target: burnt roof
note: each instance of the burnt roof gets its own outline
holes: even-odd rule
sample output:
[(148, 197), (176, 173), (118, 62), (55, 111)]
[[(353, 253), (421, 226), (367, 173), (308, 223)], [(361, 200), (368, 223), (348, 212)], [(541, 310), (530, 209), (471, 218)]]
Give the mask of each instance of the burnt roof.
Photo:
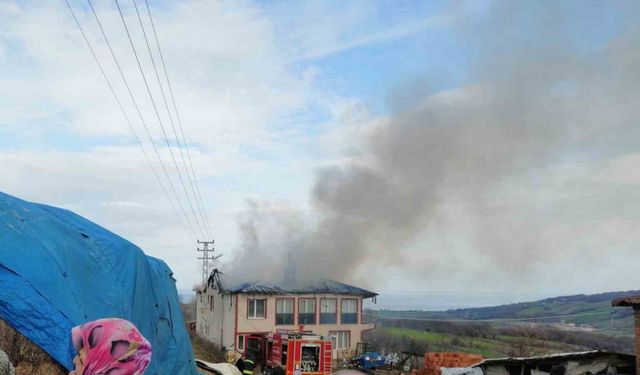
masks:
[(612, 300), (612, 306), (639, 306), (640, 304), (640, 295), (635, 295), (637, 296), (631, 296)]
[(365, 298), (371, 298), (377, 296), (377, 293), (361, 288), (347, 284), (328, 279), (319, 280), (306, 282), (301, 282), (294, 285), (278, 285), (261, 281), (250, 281), (231, 286), (227, 286), (221, 283), (221, 292), (233, 294), (268, 294), (272, 295), (293, 294), (323, 294), (356, 295)]

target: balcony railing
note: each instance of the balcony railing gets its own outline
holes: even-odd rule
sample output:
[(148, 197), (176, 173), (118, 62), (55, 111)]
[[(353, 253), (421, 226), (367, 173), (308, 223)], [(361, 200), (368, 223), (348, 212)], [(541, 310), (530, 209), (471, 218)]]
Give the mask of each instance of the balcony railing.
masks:
[(305, 324), (316, 324), (316, 318), (315, 313), (300, 313), (298, 317), (298, 324), (304, 325)]
[(335, 313), (321, 313), (320, 316), (320, 324), (336, 324), (337, 322), (337, 314)]
[(294, 323), (294, 317), (293, 313), (277, 313), (276, 316), (276, 325), (293, 325)]
[(341, 316), (341, 324), (357, 324), (358, 322), (358, 314), (356, 313), (342, 313)]

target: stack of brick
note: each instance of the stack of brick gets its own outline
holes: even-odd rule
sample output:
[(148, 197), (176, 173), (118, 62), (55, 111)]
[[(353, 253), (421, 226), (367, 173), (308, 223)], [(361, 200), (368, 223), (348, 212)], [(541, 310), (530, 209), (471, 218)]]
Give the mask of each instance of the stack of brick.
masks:
[(427, 364), (439, 367), (470, 367), (480, 362), (484, 359), (481, 355), (464, 353), (436, 352), (425, 353), (425, 367)]
[(454, 368), (461, 367), (470, 367), (480, 362), (484, 359), (481, 355), (462, 353), (436, 352), (425, 353), (425, 365), (423, 370), (414, 370), (412, 375), (441, 375), (441, 368), (444, 367)]

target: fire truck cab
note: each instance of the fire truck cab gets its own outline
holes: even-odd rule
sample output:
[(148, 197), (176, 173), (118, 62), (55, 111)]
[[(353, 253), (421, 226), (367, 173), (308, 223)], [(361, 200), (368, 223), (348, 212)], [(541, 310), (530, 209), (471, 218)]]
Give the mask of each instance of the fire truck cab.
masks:
[(279, 330), (275, 333), (270, 333), (267, 337), (265, 358), (266, 362), (265, 374), (271, 375), (274, 369), (280, 366), (286, 375), (300, 374), (305, 375), (327, 375), (331, 374), (332, 366), (332, 349), (330, 340), (325, 340), (320, 336), (310, 332), (306, 332), (283, 330)]

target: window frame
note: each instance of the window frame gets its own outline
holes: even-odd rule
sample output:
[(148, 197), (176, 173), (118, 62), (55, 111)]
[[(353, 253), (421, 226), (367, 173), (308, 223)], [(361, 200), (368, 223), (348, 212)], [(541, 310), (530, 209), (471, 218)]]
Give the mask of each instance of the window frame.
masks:
[[(298, 325), (313, 325), (317, 324), (318, 319), (318, 315), (317, 311), (318, 307), (317, 300), (316, 298), (298, 298), (298, 304), (297, 302), (298, 307), (297, 316)], [(313, 301), (313, 313), (314, 317), (311, 323), (303, 322), (300, 318), (301, 310), (302, 312), (300, 305), (304, 300), (306, 304), (309, 301)], [(305, 312), (305, 314), (311, 314), (309, 313)], [(306, 307), (305, 310), (306, 311)]]
[[(338, 324), (338, 299), (333, 297), (329, 297), (325, 298), (320, 298), (319, 309), (319, 324), (325, 324), (323, 325), (334, 324)], [(333, 322), (323, 322), (322, 320), (322, 316), (323, 312), (322, 311), (323, 301), (334, 301), (334, 310), (333, 314), (334, 320)]]
[[(331, 340), (332, 344), (332, 350), (347, 350), (351, 348), (351, 331), (349, 330), (337, 330), (333, 331), (329, 331), (329, 336)], [(338, 347), (340, 342), (340, 338), (339, 335), (341, 334), (345, 334), (347, 338), (347, 345), (344, 347)], [(336, 344), (337, 345), (333, 346), (333, 338), (335, 335), (335, 340)]]
[[(358, 298), (342, 298), (340, 301), (340, 324), (359, 324), (358, 302)], [(348, 301), (354, 301), (355, 305), (353, 313), (345, 313), (344, 311), (344, 307), (343, 303)], [(353, 322), (344, 322), (343, 318), (344, 314), (355, 314), (355, 321)]]
[[(238, 350), (240, 352), (244, 352), (245, 348), (245, 335), (242, 335), (238, 334), (236, 338), (236, 350)], [(240, 346), (240, 344), (242, 341), (242, 346)]]
[[(262, 319), (266, 319), (267, 313), (267, 299), (265, 298), (247, 298), (247, 312), (246, 310), (247, 315), (247, 319), (256, 320)], [(250, 313), (251, 308), (251, 304), (255, 302), (256, 303), (258, 302), (256, 301), (262, 301), (263, 305), (263, 315), (261, 316), (255, 315), (257, 316), (251, 316)], [(254, 308), (254, 312), (258, 313), (257, 312), (257, 304), (256, 304)]]
[[(275, 317), (275, 325), (278, 326), (295, 325), (296, 323), (296, 303), (295, 298), (276, 298)], [(281, 301), (290, 301), (291, 303), (291, 310), (292, 320), (290, 324), (284, 324), (278, 323), (278, 302), (280, 302)]]

